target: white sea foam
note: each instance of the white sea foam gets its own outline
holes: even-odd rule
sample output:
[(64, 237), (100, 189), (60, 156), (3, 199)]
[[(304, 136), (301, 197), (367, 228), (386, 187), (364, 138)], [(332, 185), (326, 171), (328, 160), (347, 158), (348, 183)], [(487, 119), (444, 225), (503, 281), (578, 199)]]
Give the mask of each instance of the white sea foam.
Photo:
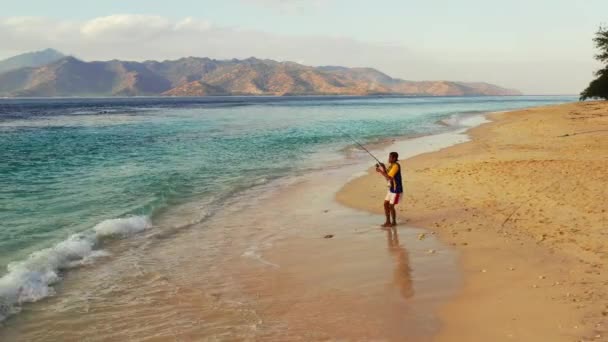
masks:
[(267, 183), (268, 182), (268, 178), (264, 177), (262, 178), (256, 179), (253, 183), (253, 185), (262, 185)]
[(108, 256), (107, 252), (96, 248), (101, 239), (115, 236), (122, 237), (137, 233), (152, 227), (150, 220), (145, 216), (136, 216), (125, 218), (104, 220), (89, 231), (73, 235), (52, 247), (32, 253), (27, 259), (9, 264), (7, 268), (8, 272), (0, 279), (0, 321), (19, 311), (19, 307), (22, 303), (33, 302), (55, 294), (53, 285), (61, 280), (61, 271), (83, 265), (92, 263), (98, 258)]
[(459, 126), (459, 115), (453, 114), (448, 117), (438, 121), (438, 122), (447, 126)]
[(142, 216), (135, 216), (133, 217), (104, 220), (93, 228), (99, 238), (111, 236), (123, 236), (141, 232), (142, 231), (151, 227), (151, 224), (148, 217)]
[(483, 123), (490, 122), (486, 118), (484, 114), (476, 113), (474, 114), (453, 114), (447, 118), (440, 120), (440, 124), (441, 123), (447, 126), (454, 127), (472, 127), (477, 126)]
[(470, 116), (467, 116), (461, 119), (460, 122), (461, 125), (467, 127), (473, 127), (486, 123), (490, 122), (491, 121), (487, 119), (485, 115), (474, 115)]
[(259, 247), (255, 245), (251, 245), (247, 250), (243, 252), (241, 256), (252, 259), (256, 260), (261, 263), (270, 266), (277, 268), (280, 268), (280, 265), (271, 262), (264, 259), (259, 251)]

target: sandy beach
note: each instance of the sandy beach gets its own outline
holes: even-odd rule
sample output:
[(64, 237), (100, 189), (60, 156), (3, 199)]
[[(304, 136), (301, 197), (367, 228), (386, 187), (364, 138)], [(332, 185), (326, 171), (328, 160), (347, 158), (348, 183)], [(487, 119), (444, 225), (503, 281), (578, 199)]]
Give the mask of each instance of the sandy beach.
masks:
[[(401, 162), (404, 173), (406, 197), (398, 212), (399, 218), (409, 226), (425, 227), (436, 232), (442, 242), (455, 246), (461, 253), (460, 261), (465, 283), (455, 298), (440, 307), (441, 327), (437, 341), (608, 341), (608, 295), (605, 290), (608, 283), (606, 264), (608, 257), (608, 172), (608, 102), (585, 102), (492, 114), (488, 116), (491, 121), (468, 131), (471, 141), (430, 153), (419, 155)], [(370, 170), (368, 175), (352, 180), (337, 195), (337, 201), (350, 207), (380, 214), (385, 190), (384, 181)]]

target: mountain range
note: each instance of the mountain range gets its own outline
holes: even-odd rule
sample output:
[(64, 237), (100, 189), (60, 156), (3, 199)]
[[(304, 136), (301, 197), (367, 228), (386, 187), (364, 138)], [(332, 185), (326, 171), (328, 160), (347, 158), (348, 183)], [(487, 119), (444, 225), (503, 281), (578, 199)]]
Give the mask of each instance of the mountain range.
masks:
[(94, 96), (200, 96), (223, 95), (364, 95), (387, 94), (447, 96), (504, 95), (520, 95), (519, 91), (490, 84), (446, 81), (408, 81), (391, 77), (373, 68), (351, 68), (336, 66), (313, 67), (291, 62), (278, 62), (273, 60), (252, 58), (244, 59), (217, 60), (208, 58), (189, 57), (176, 60), (135, 62), (115, 60), (86, 62), (51, 49), (19, 55), (0, 62), (0, 96), (13, 97)]

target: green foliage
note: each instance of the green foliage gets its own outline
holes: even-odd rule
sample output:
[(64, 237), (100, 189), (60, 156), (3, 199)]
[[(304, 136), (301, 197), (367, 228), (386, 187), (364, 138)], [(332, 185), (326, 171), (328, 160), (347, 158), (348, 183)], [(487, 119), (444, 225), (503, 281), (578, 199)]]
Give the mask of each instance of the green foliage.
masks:
[(597, 78), (591, 82), (587, 88), (581, 93), (580, 100), (599, 98), (608, 100), (608, 27), (600, 27), (593, 40), (596, 46), (601, 51), (594, 57), (601, 62), (607, 64), (604, 68), (596, 72)]
[(600, 54), (596, 55), (596, 59), (604, 63), (608, 63), (608, 27), (601, 27), (596, 34), (596, 36), (593, 40), (595, 43), (596, 47), (600, 50)]

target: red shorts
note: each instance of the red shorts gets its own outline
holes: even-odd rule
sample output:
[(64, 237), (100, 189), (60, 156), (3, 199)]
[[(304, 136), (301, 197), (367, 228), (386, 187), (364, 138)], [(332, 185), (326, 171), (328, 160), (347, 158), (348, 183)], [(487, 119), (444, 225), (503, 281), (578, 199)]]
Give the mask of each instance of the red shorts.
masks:
[(394, 205), (396, 205), (400, 202), (402, 195), (402, 193), (393, 193), (389, 191), (386, 196), (385, 199), (386, 202), (387, 200), (390, 204)]

